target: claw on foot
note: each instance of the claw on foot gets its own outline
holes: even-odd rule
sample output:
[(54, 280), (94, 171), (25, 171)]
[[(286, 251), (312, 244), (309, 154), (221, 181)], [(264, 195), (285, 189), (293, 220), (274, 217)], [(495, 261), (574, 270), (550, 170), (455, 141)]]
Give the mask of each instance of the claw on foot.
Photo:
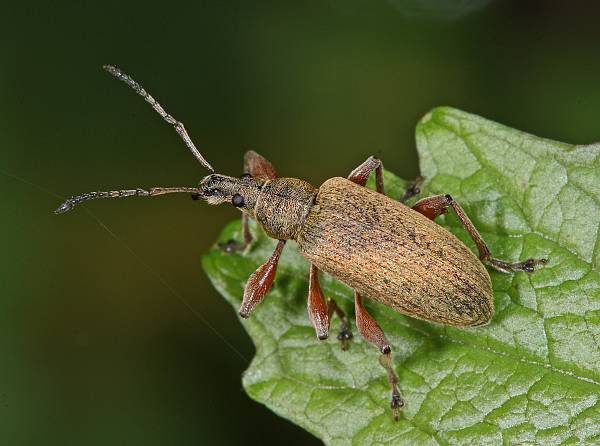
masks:
[(405, 402), (404, 401), (397, 390), (396, 390), (392, 392), (392, 397), (390, 405), (392, 412), (393, 417), (395, 421), (399, 421), (399, 411), (405, 406)]
[(342, 326), (338, 335), (337, 338), (340, 342), (341, 348), (344, 351), (348, 350), (349, 346), (349, 342), (353, 337), (353, 335), (345, 324), (342, 324)]
[(400, 394), (398, 383), (398, 377), (394, 371), (390, 348), (388, 351), (379, 356), (379, 363), (386, 369), (388, 376), (388, 381), (391, 386), (392, 394), (390, 405), (393, 417), (395, 421), (399, 421), (399, 411), (406, 405)]

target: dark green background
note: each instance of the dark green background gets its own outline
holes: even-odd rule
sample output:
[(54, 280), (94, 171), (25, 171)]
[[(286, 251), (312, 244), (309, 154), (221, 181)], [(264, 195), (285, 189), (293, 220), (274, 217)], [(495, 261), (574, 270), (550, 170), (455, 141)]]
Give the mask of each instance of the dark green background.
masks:
[[(80, 1), (3, 6), (0, 48), (0, 176), (2, 236), (0, 327), (0, 444), (314, 444), (318, 440), (246, 398), (239, 379), (254, 350), (234, 312), (212, 288), (199, 262), (225, 222), (239, 215), (232, 207), (210, 208), (183, 195), (158, 198), (96, 201), (69, 214), (56, 216), (51, 212), (65, 196), (96, 189), (162, 185), (193, 185), (205, 174), (177, 137), (142, 100), (99, 68), (105, 63), (118, 64), (146, 86), (174, 116), (183, 121), (208, 160), (223, 173), (239, 175), (243, 152), (251, 147), (271, 159), (283, 175), (306, 178), (316, 184), (333, 175), (345, 175), (370, 154), (381, 156), (387, 168), (409, 179), (419, 173), (413, 137), (416, 121), (434, 105), (451, 105), (542, 136), (574, 143), (588, 143), (600, 138), (600, 11), (584, 8), (585, 2), (464, 1), (460, 2), (405, 0), (196, 2), (191, 5), (162, 2), (129, 3)], [(208, 320), (219, 336), (200, 319)], [(242, 354), (237, 355), (220, 337)]]

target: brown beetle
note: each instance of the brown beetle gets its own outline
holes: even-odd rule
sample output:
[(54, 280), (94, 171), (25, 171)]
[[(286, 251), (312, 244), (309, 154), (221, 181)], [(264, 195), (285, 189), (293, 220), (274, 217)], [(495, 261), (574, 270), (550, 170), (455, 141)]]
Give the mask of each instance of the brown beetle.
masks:
[[(382, 330), (362, 305), (363, 294), (401, 313), (417, 318), (449, 325), (464, 327), (484, 325), (490, 321), (494, 311), (491, 281), (483, 263), (503, 272), (521, 271), (532, 272), (537, 265), (545, 263), (544, 259), (510, 263), (493, 258), (485, 243), (458, 203), (448, 194), (423, 199), (410, 208), (403, 203), (419, 192), (420, 177), (411, 185), (399, 202), (384, 195), (382, 162), (371, 156), (345, 178), (331, 178), (317, 188), (302, 180), (291, 178), (279, 178), (271, 164), (256, 152), (248, 151), (244, 158), (244, 174), (239, 178), (217, 174), (196, 148), (182, 124), (165, 112), (158, 102), (127, 74), (114, 66), (104, 66), (106, 70), (133, 88), (169, 123), (173, 125), (195, 157), (211, 172), (197, 187), (181, 187), (121, 190), (83, 194), (66, 200), (55, 212), (62, 213), (89, 199), (134, 196), (152, 196), (178, 192), (191, 193), (193, 198), (205, 200), (210, 204), (231, 203), (243, 212), (243, 243), (228, 243), (226, 250), (243, 250), (252, 242), (247, 219), (255, 218), (269, 236), (279, 241), (271, 257), (251, 275), (246, 285), (239, 314), (246, 319), (269, 290), (274, 280), (279, 258), (287, 240), (295, 240), (304, 256), (310, 263), (308, 311), (319, 340), (328, 338), (330, 320), (334, 311), (342, 322), (338, 338), (345, 349), (351, 336), (348, 319), (332, 299), (326, 300), (319, 285), (318, 272), (322, 270), (355, 289), (356, 326), (361, 335), (381, 351), (380, 363), (385, 367), (392, 390), (391, 408), (397, 420), (399, 410), (404, 404), (398, 388), (398, 380), (392, 364), (391, 347)], [(453, 209), (478, 248), (479, 259), (457, 238), (432, 220), (448, 211), (449, 206)], [(376, 177), (376, 192), (365, 188), (366, 181), (374, 170)]]

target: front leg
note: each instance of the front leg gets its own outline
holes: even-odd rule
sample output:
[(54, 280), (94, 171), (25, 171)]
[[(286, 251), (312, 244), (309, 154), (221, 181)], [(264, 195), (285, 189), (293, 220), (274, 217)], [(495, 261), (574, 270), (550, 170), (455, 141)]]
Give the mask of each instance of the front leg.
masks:
[(497, 259), (492, 257), (489, 249), (477, 230), (462, 208), (449, 194), (425, 198), (414, 204), (413, 209), (429, 218), (433, 220), (438, 216), (447, 213), (449, 207), (452, 207), (456, 213), (461, 223), (477, 246), (479, 253), (479, 257), (482, 262), (488, 264), (496, 270), (507, 273), (517, 271), (533, 272), (536, 266), (545, 264), (547, 259), (529, 259), (525, 261), (512, 263)]
[[(254, 177), (267, 180), (277, 178), (277, 173), (271, 162), (256, 152), (251, 150), (246, 152), (244, 156), (243, 171), (242, 177)], [(237, 252), (245, 250), (250, 244), (252, 240), (252, 236), (249, 227), (249, 216), (246, 214), (242, 214), (242, 222), (243, 242), (241, 243), (231, 240), (224, 244), (223, 249), (227, 252)]]
[(253, 310), (263, 299), (270, 289), (274, 280), (278, 264), (279, 259), (286, 241), (280, 239), (275, 250), (266, 263), (262, 265), (251, 275), (246, 284), (239, 313), (242, 318), (247, 318)]

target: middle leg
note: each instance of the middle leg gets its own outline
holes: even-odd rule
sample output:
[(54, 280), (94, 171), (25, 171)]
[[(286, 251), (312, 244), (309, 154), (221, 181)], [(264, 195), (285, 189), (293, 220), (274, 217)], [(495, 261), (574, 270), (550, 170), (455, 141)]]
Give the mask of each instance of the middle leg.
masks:
[[(385, 195), (383, 175), (383, 164), (381, 160), (372, 156), (369, 157), (369, 158), (349, 174), (348, 179), (364, 187), (370, 175), (375, 170), (376, 178), (376, 191)], [(418, 176), (415, 181), (409, 184), (405, 192), (399, 200), (403, 204), (412, 197), (418, 195), (420, 192), (420, 187), (424, 179), (423, 177)]]
[(350, 330), (350, 324), (344, 312), (339, 307), (334, 300), (330, 298), (327, 302), (321, 289), (318, 278), (318, 268), (311, 264), (309, 283), (308, 310), (309, 316), (315, 329), (317, 336), (320, 340), (324, 340), (328, 338), (330, 321), (334, 312), (340, 320), (340, 331), (337, 338), (340, 341), (342, 350), (348, 350), (348, 342), (352, 337)]

